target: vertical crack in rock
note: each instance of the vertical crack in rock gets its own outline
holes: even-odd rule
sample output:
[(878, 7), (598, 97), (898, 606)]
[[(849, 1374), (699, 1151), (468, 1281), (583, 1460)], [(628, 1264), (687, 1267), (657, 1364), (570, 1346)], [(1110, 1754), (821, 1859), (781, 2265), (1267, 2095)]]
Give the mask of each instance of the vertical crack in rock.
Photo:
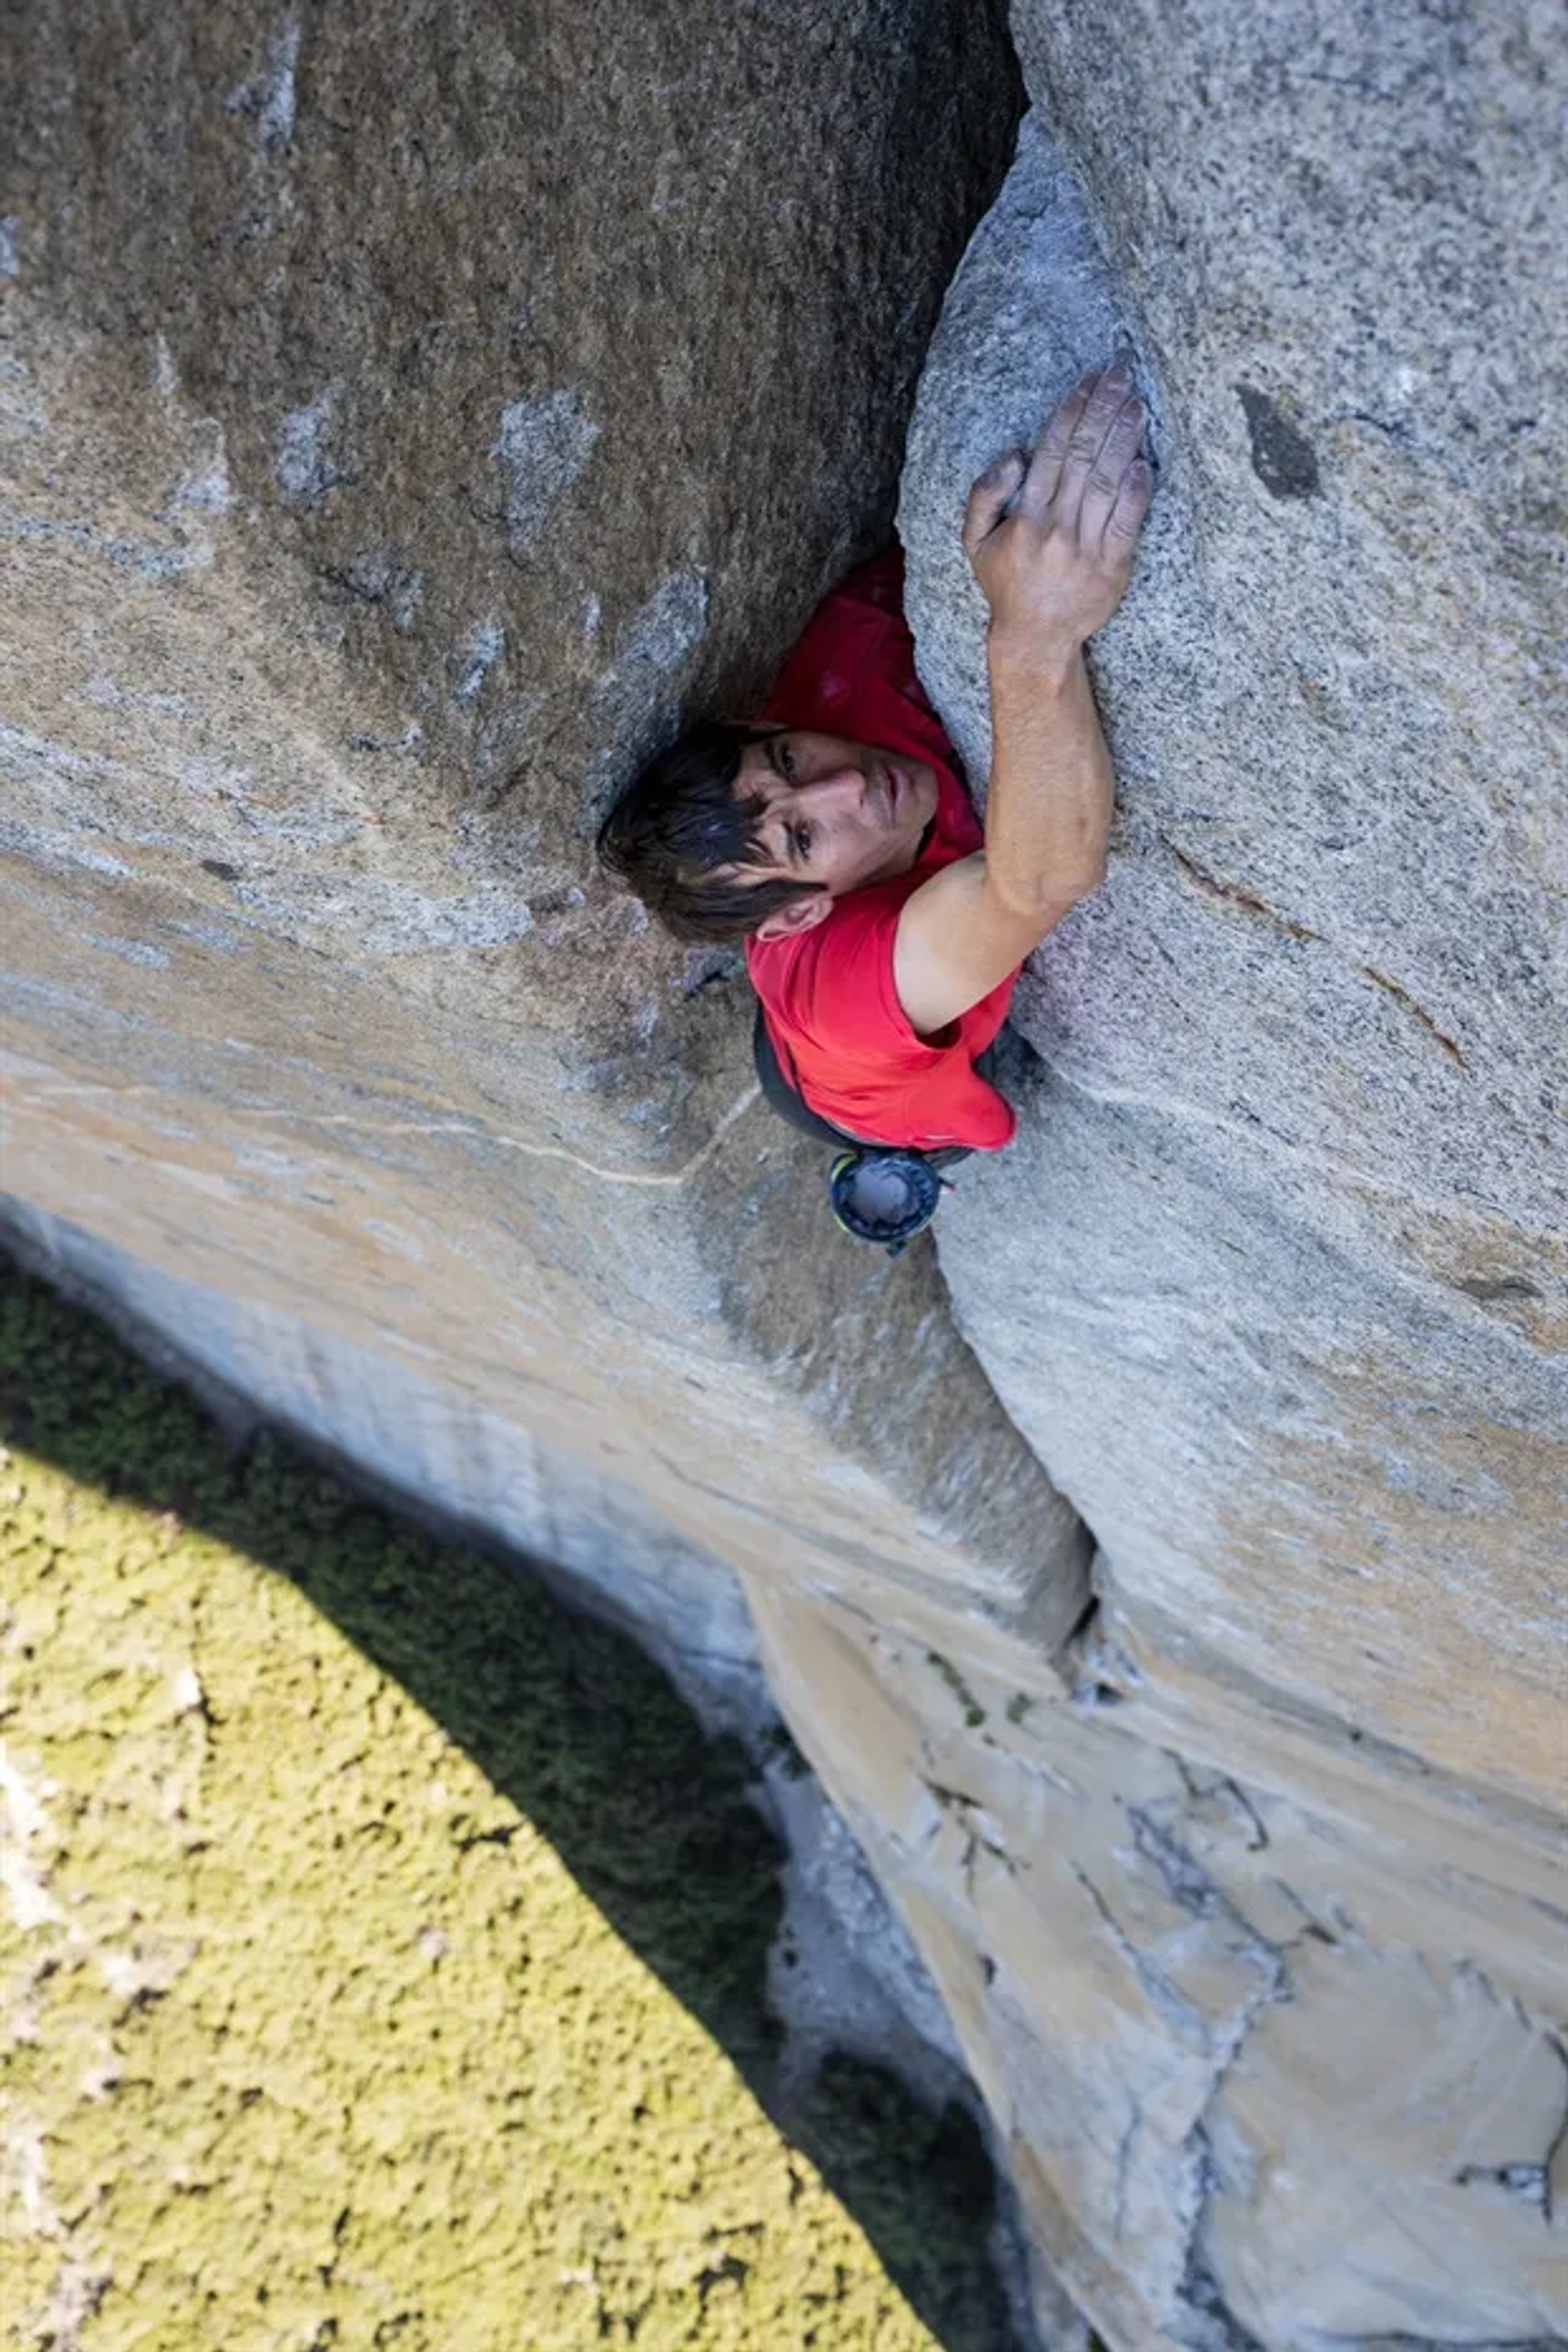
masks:
[(1106, 1897), (1080, 1864), (1070, 1864), (1071, 1874), (1093, 1906), (1120, 1955), (1132, 1971), (1146, 1997), (1187, 2048), (1208, 2055), (1215, 2047), (1209, 2021), (1201, 2011), (1178, 1990), (1134, 1940), (1113, 1912)]
[(1142, 2103), (1134, 2095), (1131, 2112), (1119, 2140), (1116, 2156), (1112, 2210), (1112, 2239), (1119, 2243), (1124, 2239), (1127, 2221), (1127, 2198), (1133, 2152), (1138, 2137), (1143, 2126), (1143, 2110)]
[(1555, 2219), (1554, 2174), (1559, 2158), (1568, 2146), (1568, 2052), (1555, 2035), (1543, 2036), (1563, 2073), (1563, 2104), (1559, 2122), (1541, 2157), (1491, 2164), (1465, 2164), (1455, 2177), (1459, 2186), (1486, 2184), (1500, 2188), (1539, 2211), (1544, 2225), (1551, 2230)]
[(1205, 2042), (1213, 2065), (1203, 2106), (1184, 2144), (1186, 2261), (1180, 2294), (1188, 2311), (1200, 2324), (1200, 2333), (1192, 2338), (1195, 2352), (1265, 2352), (1255, 2337), (1235, 2319), (1200, 2254), (1201, 2241), (1208, 2208), (1220, 2184), (1208, 2121), (1227, 2076), (1258, 2022), (1269, 2009), (1294, 1997), (1291, 1980), (1282, 1950), (1259, 1933), (1194, 1855), (1147, 1807), (1131, 1804), (1127, 1810), (1136, 1852), (1152, 1869), (1172, 1902), (1194, 1921), (1221, 1921), (1258, 1974), (1254, 1990), (1226, 2015), (1209, 2024)]
[[(1267, 2348), (1235, 2318), (1211, 2273), (1192, 2250), (1180, 2291), (1186, 2325), (1183, 2331), (1194, 2352), (1267, 2352)], [(1202, 2129), (1194, 2131), (1190, 2144), (1196, 2168), (1198, 2207), (1193, 2231), (1194, 2241), (1218, 2179)]]
[[(1142, 1677), (1136, 1663), (1115, 1639), (1111, 1612), (1102, 1583), (1104, 1556), (1087, 1521), (1079, 1513), (1079, 1524), (1090, 1548), (1086, 1573), (1089, 1591), (1088, 1604), (1063, 1645), (1059, 1669), (1074, 1705), (1087, 1711), (1118, 1706), (1136, 1689)], [(1021, 1440), (1027, 1444), (1026, 1435), (1020, 1430)]]

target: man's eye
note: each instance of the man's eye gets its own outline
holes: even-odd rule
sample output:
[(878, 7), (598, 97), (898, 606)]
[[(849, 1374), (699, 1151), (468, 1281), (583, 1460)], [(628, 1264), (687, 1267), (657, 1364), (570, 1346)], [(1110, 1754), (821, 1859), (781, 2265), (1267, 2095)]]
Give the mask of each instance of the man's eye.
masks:
[(785, 778), (793, 780), (795, 771), (795, 761), (794, 752), (782, 741), (778, 748), (777, 755), (779, 769)]
[(797, 854), (804, 858), (808, 855), (812, 837), (811, 826), (803, 824), (795, 828), (795, 836)]

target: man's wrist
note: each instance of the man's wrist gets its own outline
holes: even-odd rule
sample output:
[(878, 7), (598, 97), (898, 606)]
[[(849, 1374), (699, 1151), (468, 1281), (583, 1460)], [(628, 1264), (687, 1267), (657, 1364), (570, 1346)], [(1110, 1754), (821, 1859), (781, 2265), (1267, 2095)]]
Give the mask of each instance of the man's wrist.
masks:
[(1009, 631), (992, 625), (986, 639), (987, 667), (993, 691), (1026, 692), (1033, 698), (1060, 696), (1068, 692), (1079, 677), (1082, 662), (1082, 641), (1049, 642), (1037, 632)]

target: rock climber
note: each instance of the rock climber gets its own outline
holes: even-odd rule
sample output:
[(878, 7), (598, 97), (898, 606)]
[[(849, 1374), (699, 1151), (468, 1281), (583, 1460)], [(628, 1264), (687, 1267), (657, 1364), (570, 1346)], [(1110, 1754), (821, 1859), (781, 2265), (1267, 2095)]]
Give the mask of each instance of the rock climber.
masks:
[(1084, 664), (1084, 644), (1119, 606), (1152, 492), (1142, 404), (1125, 360), (1086, 375), (1058, 404), (1032, 451), (1010, 450), (974, 482), (963, 523), (963, 544), (990, 608), (986, 652), (994, 753), (983, 829), (962, 782), (957, 758), (918, 681), (901, 604), (902, 557), (896, 550), (853, 574), (821, 605), (756, 721), (699, 723), (647, 765), (608, 816), (598, 837), (600, 860), (681, 940), (742, 940), (758, 1003), (757, 1062), (765, 1094), (793, 1122), (832, 1142), (893, 1147), (945, 1160), (1010, 1141), (1015, 1113), (975, 1064), (997, 1038), (1022, 962), (1065, 914), (1102, 883), (1113, 801), (1113, 772)]

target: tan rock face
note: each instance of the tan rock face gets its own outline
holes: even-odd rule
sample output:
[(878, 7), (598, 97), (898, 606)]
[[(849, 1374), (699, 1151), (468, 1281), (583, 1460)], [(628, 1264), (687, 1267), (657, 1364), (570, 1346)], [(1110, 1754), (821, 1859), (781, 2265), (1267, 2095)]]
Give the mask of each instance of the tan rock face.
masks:
[(1040, 2250), (1109, 2342), (1146, 2347), (1554, 2340), (1563, 2323), (1566, 2241), (1552, 2181), (1567, 2122), (1557, 1840), (1423, 1807), (1360, 1755), (1338, 1772), (1318, 1740), (1293, 1756), (1260, 1704), (1249, 1726), (1224, 1721), (1201, 1685), (1184, 1712), (1136, 1691), (1118, 1706), (1067, 1703), (1025, 1651), (961, 1662), (838, 1606), (752, 1587), (765, 1658), (805, 1742), (927, 1956), (1001, 2133)]
[[(1562, 1670), (1551, 1601), (1561, 1498), (1561, 1208), (1547, 1099), (1563, 1004), (1551, 917), (1561, 855), (1538, 703), (1544, 511), (1519, 272), (1555, 266), (1536, 218), (1546, 34), (1330, 22), (1299, 37), (1028, 10), (1018, 38), (1086, 166), (1091, 219), (1053, 153), (1033, 142), (958, 279), (926, 378), (904, 492), (922, 662), (979, 773), (976, 619), (954, 539), (966, 472), (1037, 418), (1057, 382), (1131, 324), (1156, 390), (1163, 478), (1145, 571), (1100, 663), (1125, 803), (1111, 890), (1039, 960), (1019, 1013), (1048, 1071), (1008, 1155), (965, 1173), (930, 1246), (890, 1266), (834, 1234), (815, 1163), (754, 1102), (737, 961), (662, 949), (589, 872), (588, 836), (608, 792), (684, 700), (745, 703), (832, 572), (885, 526), (907, 390), (960, 238), (998, 177), (1015, 85), (983, 16), (851, 10), (636, 13), (574, 40), (444, 11), (354, 24), (166, 13), (148, 30), (36, 12), (27, 32), (9, 368), (4, 947), (14, 1227), (218, 1375), (391, 1480), (614, 1588), (616, 1547), (637, 1549), (624, 1608), (671, 1637), (721, 1645), (740, 1570), (791, 1720), (912, 1927), (1004, 2135), (1042, 2253), (1116, 2349), (1545, 2341), (1563, 2333)], [(1509, 198), (1502, 229), (1432, 159), (1447, 89)]]

